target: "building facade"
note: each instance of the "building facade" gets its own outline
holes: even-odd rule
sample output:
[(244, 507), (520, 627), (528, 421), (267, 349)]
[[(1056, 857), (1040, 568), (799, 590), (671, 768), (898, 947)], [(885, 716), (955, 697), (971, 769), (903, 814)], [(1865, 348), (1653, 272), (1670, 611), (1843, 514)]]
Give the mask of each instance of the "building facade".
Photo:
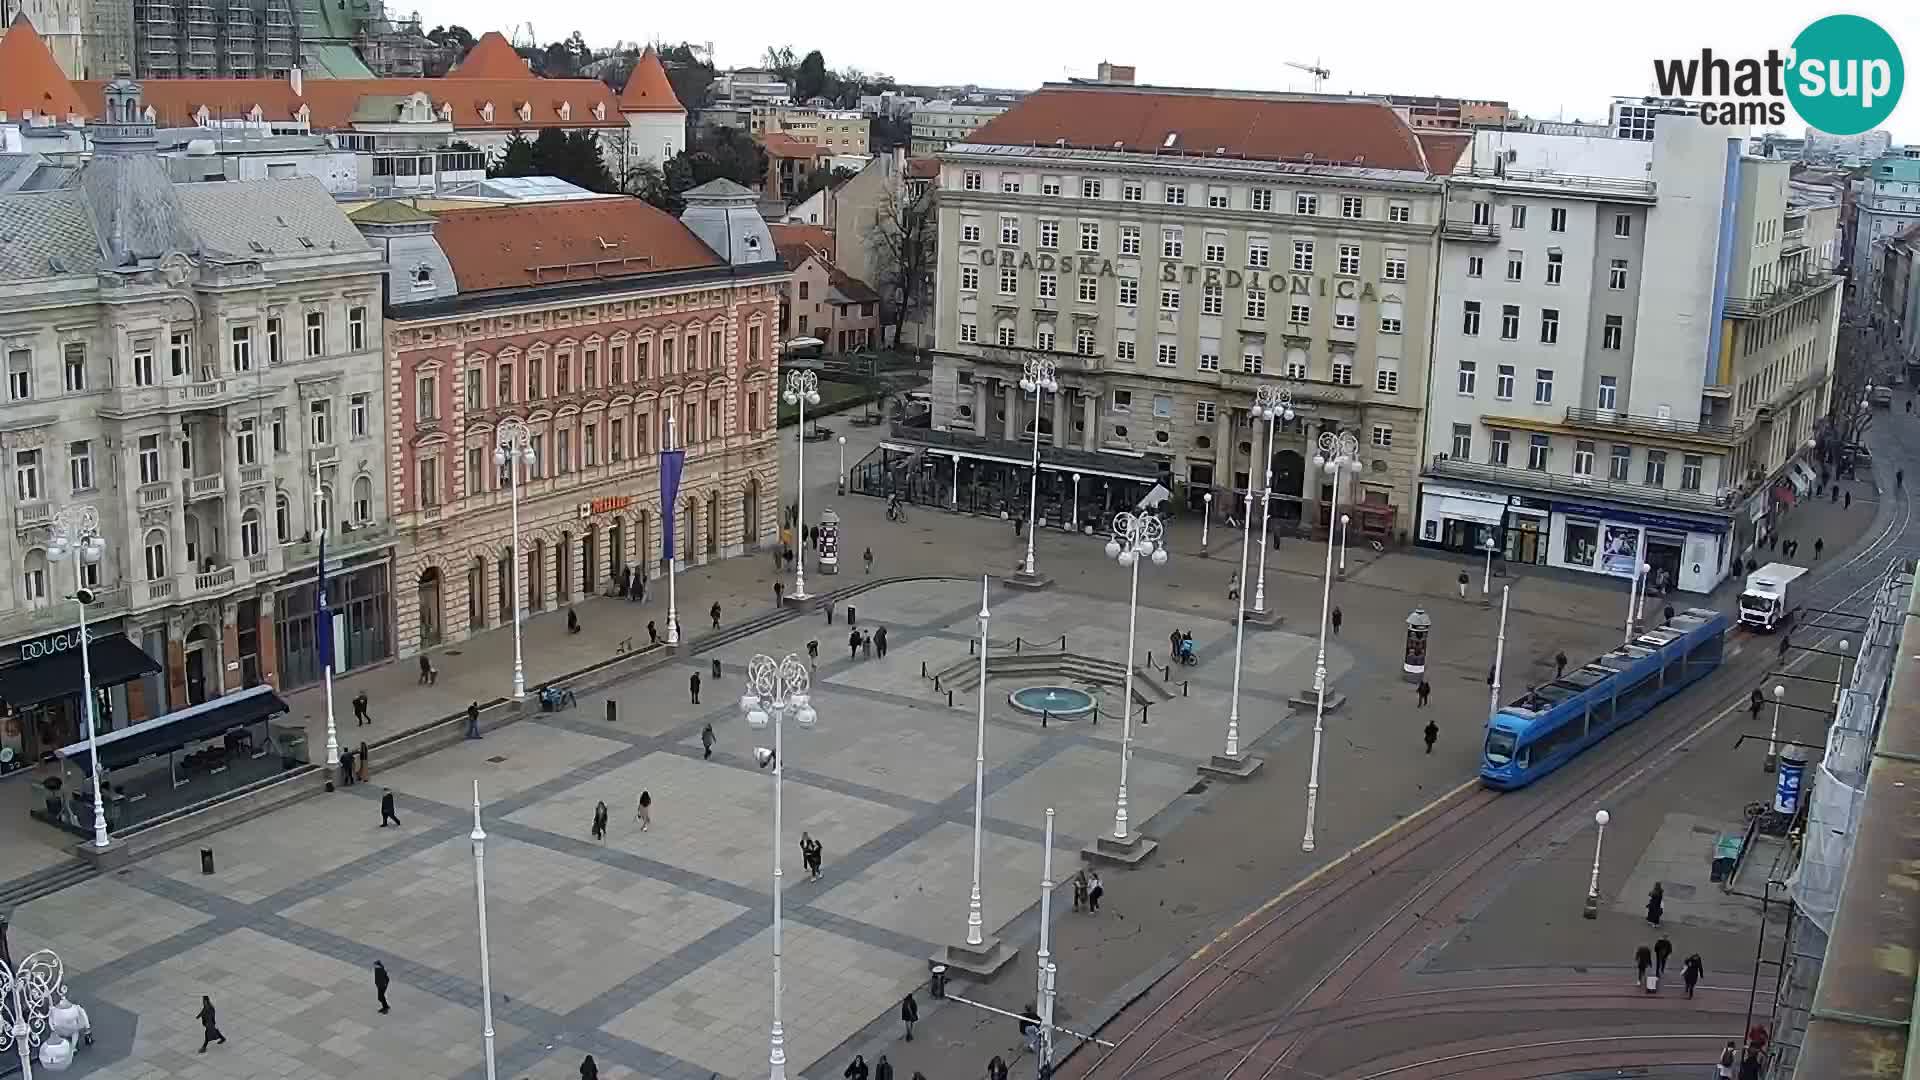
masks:
[(976, 130), (1007, 110), (1007, 106), (994, 104), (969, 104), (946, 100), (928, 101), (912, 111), (911, 117), (910, 155), (920, 157), (934, 155), (967, 138)]
[(1404, 110), (1411, 125), (1420, 129), (1455, 130), (1485, 127), (1505, 127), (1516, 123), (1518, 119), (1505, 101), (1462, 99), (1437, 96), (1389, 95), (1388, 100), (1397, 108)]
[[(1308, 468), (1320, 433), (1345, 431), (1358, 439), (1363, 469), (1339, 495), (1363, 535), (1388, 539), (1408, 529), (1420, 440), (1441, 187), (1413, 130), (1384, 100), (1077, 84), (1049, 85), (940, 156), (933, 404), (933, 428), (1018, 443), (1038, 424), (1043, 443), (1121, 463), (1130, 482), (1160, 483), (1195, 511), (1212, 492), (1216, 514), (1272, 469), (1275, 517), (1320, 525), (1333, 490)], [(1277, 430), (1270, 448), (1248, 416), (1257, 387), (1287, 388), (1297, 417)], [(1062, 390), (1036, 409), (1018, 388), (1023, 362), (1039, 357), (1056, 363)], [(1149, 146), (1135, 121), (1143, 112), (1156, 118)]]
[(1871, 279), (1878, 269), (1885, 245), (1893, 238), (1920, 223), (1920, 147), (1910, 153), (1884, 156), (1872, 163), (1862, 184), (1863, 189), (1856, 200), (1853, 261), (1849, 269), (1853, 280), (1860, 288), (1871, 288)]
[(80, 572), (97, 597), (88, 614), (105, 724), (115, 728), (263, 682), (286, 688), (316, 681), (314, 582), (318, 529), (330, 531), (337, 668), (352, 668), (392, 656), (384, 447), (380, 438), (381, 260), (317, 183), (306, 179), (179, 185), (169, 182), (133, 82), (105, 87), (106, 121), (93, 124), (94, 156), (72, 188), (0, 197), (0, 231), (16, 238), (0, 249), (0, 346), (8, 371), (3, 441), (12, 514), (0, 538), (0, 557), (15, 569), (0, 581), (0, 697), (9, 709), (0, 730), (0, 766), (29, 761), (77, 736), (81, 713), (78, 668), (48, 676), (44, 666), (73, 660), (75, 565), (50, 557), (60, 516), (91, 508), (105, 542), (105, 558)]
[[(746, 189), (720, 181), (689, 192), (685, 223), (633, 199), (451, 211), (432, 217), (395, 203), (376, 204), (357, 215), (363, 230), (390, 251), (388, 346), (392, 358), (384, 401), (394, 522), (406, 542), (399, 557), (398, 646), (402, 656), (512, 622), (516, 591), (527, 612), (549, 610), (626, 583), (629, 571), (653, 579), (665, 573), (659, 451), (684, 448), (687, 462), (678, 489), (676, 555), (682, 566), (702, 564), (776, 540), (780, 504), (775, 402), (778, 289), (789, 277)], [(518, 472), (495, 465), (495, 449), (509, 420), (527, 425), (534, 461)], [(521, 571), (516, 575), (509, 502), (518, 481)]]
[(748, 110), (748, 131), (758, 139), (771, 134), (783, 134), (800, 142), (821, 148), (833, 154), (868, 154), (870, 118), (856, 110), (826, 110), (778, 104), (756, 104)]
[(1710, 591), (1769, 529), (1774, 510), (1808, 494), (1804, 471), (1793, 470), (1825, 409), (1838, 317), (1834, 208), (1790, 201), (1787, 163), (1743, 157), (1744, 137), (1669, 113), (1647, 138), (1601, 139), (1512, 132), (1478, 133), (1468, 163), (1450, 179), (1442, 248), (1418, 539), (1421, 544), (1475, 554), (1492, 547), (1506, 561), (1630, 577), (1649, 564), (1657, 581), (1694, 593)]

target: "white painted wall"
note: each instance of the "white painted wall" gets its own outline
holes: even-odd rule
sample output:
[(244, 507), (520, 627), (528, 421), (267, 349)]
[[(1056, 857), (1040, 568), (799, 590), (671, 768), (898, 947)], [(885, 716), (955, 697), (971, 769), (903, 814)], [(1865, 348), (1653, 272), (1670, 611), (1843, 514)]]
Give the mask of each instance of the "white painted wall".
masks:
[(1708, 127), (1682, 117), (1664, 117), (1655, 130), (1653, 176), (1660, 201), (1647, 217), (1634, 366), (1625, 411), (1644, 416), (1666, 415), (1687, 422), (1699, 420), (1709, 347), (1719, 332), (1712, 314), (1728, 153), (1739, 154), (1748, 136), (1744, 128)]

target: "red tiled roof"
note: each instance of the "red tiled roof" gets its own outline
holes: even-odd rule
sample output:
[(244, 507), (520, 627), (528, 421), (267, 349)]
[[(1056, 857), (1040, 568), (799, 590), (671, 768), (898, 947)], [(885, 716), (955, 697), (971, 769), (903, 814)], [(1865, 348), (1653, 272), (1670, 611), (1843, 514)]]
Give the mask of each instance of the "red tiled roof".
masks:
[(784, 248), (789, 245), (803, 245), (814, 251), (830, 254), (834, 249), (833, 231), (823, 226), (807, 224), (770, 224), (769, 228), (777, 247)]
[[(451, 105), (452, 123), (457, 129), (601, 128), (622, 126), (614, 96), (605, 84), (593, 79), (546, 80), (527, 75), (513, 78), (443, 78), (303, 79), (303, 93), (295, 93), (289, 81), (278, 79), (150, 79), (142, 82), (143, 98), (161, 124), (193, 126), (197, 111), (204, 106), (213, 117), (245, 118), (257, 104), (268, 121), (294, 121), (303, 103), (310, 109), (310, 125), (317, 131), (350, 129), (354, 112), (363, 98), (425, 93), (437, 111)], [(70, 84), (90, 113), (104, 112), (103, 81), (83, 81)], [(492, 104), (492, 120), (484, 119), (483, 106)], [(566, 120), (559, 115), (563, 103), (571, 106)], [(520, 106), (528, 106), (528, 119), (520, 119)], [(603, 119), (594, 117), (594, 106), (602, 106)]]
[(770, 157), (791, 158), (817, 158), (831, 156), (831, 149), (804, 142), (783, 133), (771, 132), (761, 136), (762, 144)]
[(907, 177), (911, 179), (938, 179), (940, 164), (937, 159), (929, 158), (914, 158), (907, 161), (906, 172)]
[(511, 44), (497, 31), (488, 31), (482, 35), (464, 58), (446, 74), (448, 79), (531, 79), (535, 77), (526, 61), (516, 52)]
[(623, 277), (666, 271), (720, 266), (722, 261), (677, 219), (641, 200), (624, 196), (592, 200), (454, 210), (438, 214), (433, 234), (452, 265), (459, 289), (476, 291)]
[(1427, 166), (1410, 126), (1385, 102), (1358, 100), (1318, 100), (1220, 91), (1201, 93), (1137, 88), (1048, 85), (976, 130), (964, 141), (974, 144), (1026, 146), (1051, 145), (1062, 139), (1071, 147), (1201, 156), (1226, 155), (1253, 159), (1303, 161), (1309, 156), (1321, 163), (1364, 163), (1366, 167), (1425, 171)]
[(670, 81), (654, 47), (649, 45), (642, 53), (619, 96), (619, 109), (624, 112), (673, 112), (684, 113), (684, 107), (673, 90)]
[(1419, 131), (1417, 137), (1425, 152), (1430, 170), (1435, 175), (1451, 174), (1461, 156), (1472, 141), (1473, 135), (1469, 132), (1433, 131)]
[(880, 301), (880, 295), (864, 282), (834, 267), (830, 273), (831, 286), (845, 296), (850, 302), (871, 303)]
[(12, 120), (21, 119), (28, 110), (36, 116), (46, 115), (63, 121), (70, 112), (84, 117), (91, 115), (23, 11), (15, 17), (10, 29), (0, 38), (0, 109)]

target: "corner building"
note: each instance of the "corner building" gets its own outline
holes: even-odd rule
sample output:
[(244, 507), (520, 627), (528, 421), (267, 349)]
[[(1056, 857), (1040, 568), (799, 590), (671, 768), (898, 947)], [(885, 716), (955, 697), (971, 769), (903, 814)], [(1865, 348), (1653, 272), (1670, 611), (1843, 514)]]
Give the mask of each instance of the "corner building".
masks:
[[(1265, 477), (1258, 453), (1265, 434), (1248, 418), (1257, 387), (1270, 383), (1292, 391), (1296, 420), (1277, 429), (1271, 456), (1274, 519), (1318, 528), (1333, 488), (1310, 473), (1316, 438), (1325, 430), (1354, 434), (1365, 466), (1339, 498), (1362, 535), (1385, 540), (1408, 530), (1421, 438), (1432, 295), (1444, 172), (1462, 144), (1457, 135), (1421, 136), (1383, 99), (1084, 84), (1048, 85), (941, 154), (931, 457), (921, 475), (946, 476), (977, 509), (982, 484), (1011, 488), (992, 461), (1025, 461), (1035, 421), (1042, 432), (1042, 504), (1065, 503), (1072, 473), (1086, 473), (1073, 496), (1085, 519), (1131, 507), (1157, 481), (1192, 511), (1212, 492), (1216, 516)], [(1061, 389), (1038, 407), (1018, 387), (1024, 362), (1037, 356), (1056, 362)]]
[[(659, 452), (670, 447), (687, 451), (677, 507), (676, 558), (684, 569), (777, 539), (778, 475), (774, 390), (779, 287), (790, 279), (746, 188), (719, 180), (691, 191), (682, 221), (629, 197), (426, 213), (399, 202), (374, 203), (354, 214), (355, 223), (388, 257), (387, 489), (403, 545), (396, 563), (398, 653), (405, 656), (513, 621), (515, 590), (530, 614), (615, 588), (628, 568), (652, 578), (664, 575)], [(527, 424), (535, 457), (532, 467), (495, 465), (500, 425), (511, 418)], [(521, 572), (515, 573), (510, 498), (518, 481)]]

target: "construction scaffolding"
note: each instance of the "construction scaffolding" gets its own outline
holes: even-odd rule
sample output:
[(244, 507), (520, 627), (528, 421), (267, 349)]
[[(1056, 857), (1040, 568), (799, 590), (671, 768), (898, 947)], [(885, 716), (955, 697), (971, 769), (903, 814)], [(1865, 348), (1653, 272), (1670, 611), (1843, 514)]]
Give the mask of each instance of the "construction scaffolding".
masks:
[(294, 6), (303, 0), (132, 0), (131, 67), (135, 78), (285, 77), (298, 65), (306, 19)]

